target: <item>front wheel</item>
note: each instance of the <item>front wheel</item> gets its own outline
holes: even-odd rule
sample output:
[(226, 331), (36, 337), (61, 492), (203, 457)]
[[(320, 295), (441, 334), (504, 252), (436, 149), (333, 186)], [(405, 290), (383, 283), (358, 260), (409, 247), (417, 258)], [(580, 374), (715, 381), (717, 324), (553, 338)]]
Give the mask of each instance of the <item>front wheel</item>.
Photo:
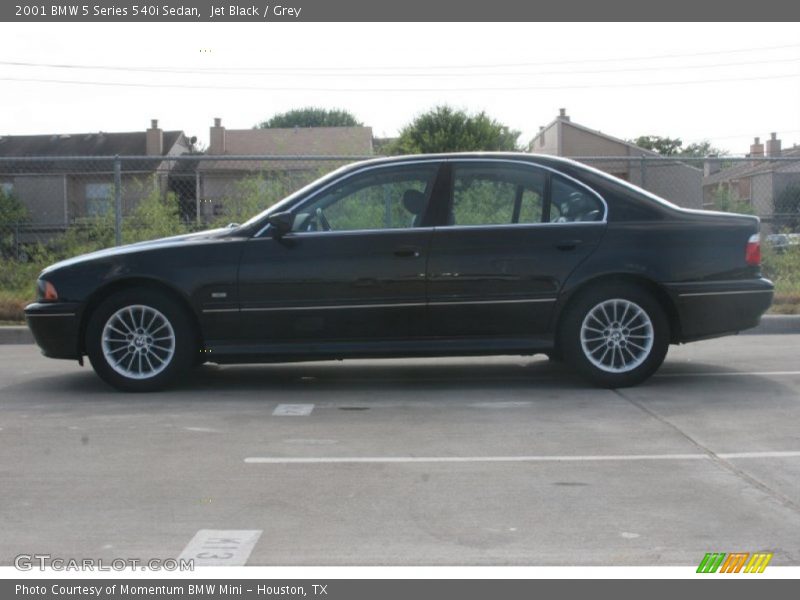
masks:
[(154, 291), (130, 289), (116, 293), (100, 304), (90, 317), (86, 332), (86, 350), (94, 370), (105, 381), (119, 390), (141, 392), (162, 389), (189, 368), (195, 359), (195, 339), (190, 321), (181, 306), (166, 295)]
[(662, 364), (667, 352), (670, 338), (668, 321), (659, 302), (644, 290), (636, 286), (620, 284), (606, 286), (588, 291), (577, 298), (567, 310), (562, 320), (560, 340), (566, 359), (589, 380), (598, 385), (612, 388), (636, 385), (650, 377)]

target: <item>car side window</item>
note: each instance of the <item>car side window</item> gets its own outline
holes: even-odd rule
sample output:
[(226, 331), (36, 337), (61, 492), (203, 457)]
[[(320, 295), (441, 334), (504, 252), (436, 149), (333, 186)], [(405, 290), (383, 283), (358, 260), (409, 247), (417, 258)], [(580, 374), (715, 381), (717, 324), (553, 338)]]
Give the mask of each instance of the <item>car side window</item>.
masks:
[(552, 176), (551, 184), (550, 222), (558, 223), (599, 221), (603, 219), (604, 209), (603, 205), (599, 199), (587, 190), (562, 177)]
[(540, 223), (542, 219), (546, 173), (535, 167), (496, 162), (492, 163), (455, 164), (453, 169), (451, 209), (448, 219), (450, 225), (495, 225), (529, 223)]
[(338, 183), (296, 213), (292, 230), (297, 232), (398, 229), (420, 227), (426, 211), (439, 164), (425, 164), (373, 169), (352, 176)]

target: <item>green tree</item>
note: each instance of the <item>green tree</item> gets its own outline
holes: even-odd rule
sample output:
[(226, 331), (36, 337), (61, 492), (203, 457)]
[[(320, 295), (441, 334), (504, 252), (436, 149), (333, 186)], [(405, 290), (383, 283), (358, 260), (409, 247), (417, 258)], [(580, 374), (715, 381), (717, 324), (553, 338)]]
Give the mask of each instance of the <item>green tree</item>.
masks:
[(3, 256), (15, 256), (17, 253), (17, 240), (15, 232), (15, 227), (28, 221), (28, 213), (26, 208), (18, 198), (12, 193), (7, 192), (0, 188), (0, 253)]
[(342, 109), (327, 109), (315, 107), (306, 107), (277, 114), (259, 124), (254, 128), (266, 129), (270, 128), (317, 127), (343, 127), (364, 126), (352, 113)]
[(28, 217), (27, 209), (17, 197), (12, 193), (7, 192), (0, 188), (0, 228), (4, 229), (13, 225), (24, 222)]
[(730, 212), (744, 214), (754, 214), (753, 208), (750, 202), (738, 198), (734, 191), (727, 187), (718, 185), (712, 194), (714, 209), (723, 212)]
[(443, 105), (420, 115), (402, 129), (398, 138), (389, 148), (392, 154), (407, 154), (468, 151), (514, 151), (519, 149), (517, 142), (520, 132), (512, 129), (493, 119), (484, 112), (471, 115), (462, 110)]
[(724, 156), (728, 154), (728, 151), (714, 147), (709, 140), (703, 140), (701, 141), (690, 144), (682, 148), (679, 153), (682, 157), (699, 157), (697, 158), (712, 156)]
[(181, 219), (178, 198), (176, 194), (170, 191), (163, 195), (155, 186), (151, 184), (151, 191), (139, 201), (131, 214), (124, 217), (122, 231), (123, 243), (130, 243), (182, 234), (187, 232), (187, 227)]
[(700, 158), (710, 156), (724, 156), (728, 154), (727, 151), (712, 146), (710, 140), (703, 140), (689, 144), (685, 147), (681, 138), (672, 138), (660, 136), (646, 135), (648, 136), (640, 136), (630, 141), (639, 147), (654, 151), (663, 156), (677, 156), (689, 158)]
[(636, 138), (631, 142), (638, 146), (658, 153), (665, 156), (671, 156), (679, 153), (683, 143), (680, 138), (672, 138), (660, 136), (647, 135)]
[(783, 189), (777, 196), (774, 201), (774, 213), (776, 217), (776, 224), (782, 229), (793, 231), (800, 230), (800, 184), (791, 184)]

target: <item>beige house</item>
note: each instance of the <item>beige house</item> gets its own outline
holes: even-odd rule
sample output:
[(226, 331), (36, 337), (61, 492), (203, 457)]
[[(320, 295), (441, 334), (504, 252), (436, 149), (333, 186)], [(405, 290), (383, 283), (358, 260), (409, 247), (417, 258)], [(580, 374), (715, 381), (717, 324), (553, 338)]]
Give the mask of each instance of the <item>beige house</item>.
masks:
[(692, 208), (700, 208), (702, 204), (702, 187), (703, 171), (677, 159), (665, 159), (656, 153), (615, 137), (573, 122), (564, 109), (560, 109), (560, 114), (548, 125), (542, 126), (528, 146), (528, 152), (574, 158), (648, 190), (679, 205)]
[(201, 160), (197, 167), (199, 195), (202, 215), (207, 219), (224, 213), (226, 209), (246, 195), (263, 190), (264, 202), (273, 202), (277, 195), (291, 192), (325, 173), (354, 160), (374, 155), (372, 131), (371, 127), (327, 127), (252, 129), (227, 129), (217, 117), (210, 129), (210, 143), (206, 153), (211, 157), (228, 156), (229, 160)]
[(131, 212), (141, 198), (151, 193), (154, 188), (163, 193), (170, 185), (169, 179), (176, 162), (168, 158), (188, 152), (190, 145), (182, 131), (164, 131), (158, 127), (158, 122), (154, 120), (146, 131), (130, 132), (0, 136), (0, 190), (17, 198), (26, 206), (31, 227), (59, 229), (84, 218), (97, 216), (113, 211), (114, 185), (114, 157), (143, 157), (135, 160), (123, 160), (121, 170), (123, 214)]
[[(749, 203), (757, 215), (768, 220), (774, 215), (774, 199), (789, 186), (800, 186), (800, 147), (795, 147), (785, 150), (781, 149), (781, 140), (777, 138), (777, 133), (773, 133), (764, 145), (759, 138), (755, 138), (747, 154), (751, 160), (735, 162), (727, 168), (722, 168), (724, 158), (707, 161), (703, 183), (704, 201), (708, 204), (713, 204), (715, 199), (723, 193), (733, 200)], [(787, 158), (796, 157), (798, 160), (770, 160), (778, 157)]]

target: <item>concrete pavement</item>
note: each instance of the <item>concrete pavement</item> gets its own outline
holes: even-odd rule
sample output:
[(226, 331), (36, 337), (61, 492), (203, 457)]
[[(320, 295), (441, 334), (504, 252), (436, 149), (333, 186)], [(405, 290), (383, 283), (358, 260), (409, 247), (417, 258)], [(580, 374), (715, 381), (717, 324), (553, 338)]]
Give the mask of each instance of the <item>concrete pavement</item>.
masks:
[(752, 335), (708, 341), (671, 349), (663, 369), (645, 386), (616, 391), (592, 389), (574, 378), (566, 368), (535, 357), (336, 362), (234, 367), (204, 367), (180, 388), (151, 395), (124, 395), (107, 388), (86, 366), (41, 358), (33, 346), (2, 346), (0, 350), (0, 564), (9, 565), (19, 553), (46, 553), (67, 558), (149, 558), (178, 556), (201, 529), (261, 531), (246, 564), (357, 564), (696, 565), (706, 552), (774, 551), (773, 564), (800, 564), (800, 335)]

